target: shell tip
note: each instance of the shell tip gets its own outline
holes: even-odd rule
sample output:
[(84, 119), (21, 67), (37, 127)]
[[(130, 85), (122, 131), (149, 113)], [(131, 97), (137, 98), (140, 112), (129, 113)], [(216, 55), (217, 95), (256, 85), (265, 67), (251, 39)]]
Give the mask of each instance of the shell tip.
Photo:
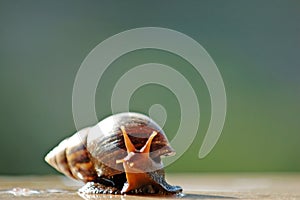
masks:
[(59, 170), (57, 165), (56, 158), (56, 153), (55, 149), (57, 148), (55, 148), (47, 154), (44, 158), (45, 162), (46, 162), (51, 166), (55, 168), (57, 170)]

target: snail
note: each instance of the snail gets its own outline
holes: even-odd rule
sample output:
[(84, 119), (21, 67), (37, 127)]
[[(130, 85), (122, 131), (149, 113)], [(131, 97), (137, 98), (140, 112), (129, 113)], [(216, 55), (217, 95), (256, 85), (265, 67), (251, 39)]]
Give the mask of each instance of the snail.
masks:
[(170, 145), (164, 131), (153, 120), (146, 116), (138, 113), (127, 112), (113, 115), (108, 117), (101, 121), (95, 126), (86, 128), (76, 133), (72, 136), (64, 140), (46, 155), (45, 161), (60, 172), (71, 178), (82, 181), (86, 183), (83, 187), (79, 189), (79, 193), (92, 193), (96, 194), (100, 193), (119, 194), (177, 194), (183, 191), (180, 186), (173, 186), (167, 183), (165, 179), (165, 174), (162, 161), (160, 156), (169, 156), (175, 154), (174, 150)]

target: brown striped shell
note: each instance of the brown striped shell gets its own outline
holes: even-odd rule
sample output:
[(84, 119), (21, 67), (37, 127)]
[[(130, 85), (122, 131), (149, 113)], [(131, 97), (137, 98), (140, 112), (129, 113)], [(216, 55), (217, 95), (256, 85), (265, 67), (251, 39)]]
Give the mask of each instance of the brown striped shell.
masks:
[[(120, 113), (106, 118), (93, 127), (86, 128), (76, 133), (72, 136), (62, 141), (60, 144), (47, 154), (45, 160), (58, 171), (72, 178), (86, 182), (99, 182), (103, 183), (103, 179), (111, 182), (114, 187), (122, 189), (123, 185), (117, 185), (126, 183), (123, 164), (115, 161), (125, 158), (127, 155), (126, 146), (124, 142), (123, 134), (120, 127), (124, 127), (135, 149), (141, 149), (145, 144), (150, 136), (153, 132), (157, 133), (152, 141), (149, 154), (151, 159), (156, 163), (160, 163), (162, 166), (160, 157), (176, 153), (171, 147), (165, 134), (161, 128), (152, 120), (148, 117), (144, 115), (136, 113)], [(163, 188), (174, 187), (167, 184), (164, 179), (164, 172), (163, 168), (153, 168), (147, 176), (152, 177), (150, 183), (158, 181)], [(179, 188), (171, 188), (171, 190), (179, 191)]]

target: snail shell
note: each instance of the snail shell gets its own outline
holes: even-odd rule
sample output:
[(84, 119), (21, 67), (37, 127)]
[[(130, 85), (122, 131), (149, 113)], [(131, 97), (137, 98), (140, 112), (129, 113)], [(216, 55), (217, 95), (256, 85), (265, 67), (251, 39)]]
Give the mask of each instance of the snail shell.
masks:
[(114, 115), (106, 118), (93, 127), (86, 128), (76, 133), (72, 136), (64, 140), (56, 147), (46, 155), (45, 160), (53, 167), (60, 172), (70, 177), (87, 183), (80, 191), (86, 193), (151, 193), (170, 194), (177, 193), (182, 191), (181, 187), (169, 185), (165, 180), (163, 165), (161, 161), (161, 156), (168, 156), (176, 153), (170, 145), (164, 131), (152, 120), (148, 117), (141, 114), (128, 112)]

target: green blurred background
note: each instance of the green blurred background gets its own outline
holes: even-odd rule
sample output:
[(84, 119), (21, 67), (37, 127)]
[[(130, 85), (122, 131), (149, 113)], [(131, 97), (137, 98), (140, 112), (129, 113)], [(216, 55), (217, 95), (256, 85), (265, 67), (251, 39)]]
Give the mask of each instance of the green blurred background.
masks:
[[(0, 152), (0, 174), (44, 174), (56, 172), (43, 161), (44, 155), (61, 140), (76, 131), (72, 114), (72, 89), (76, 74), (83, 60), (92, 49), (103, 40), (118, 33), (132, 28), (152, 26), (170, 28), (186, 34), (199, 42), (208, 51), (220, 70), (226, 87), (228, 106), (227, 116), (224, 129), (219, 141), (211, 153), (203, 159), (198, 159), (198, 153), (210, 120), (210, 101), (208, 91), (201, 77), (186, 61), (171, 53), (155, 50), (144, 50), (132, 52), (116, 60), (108, 69), (99, 83), (96, 97), (98, 118), (102, 119), (110, 114), (110, 96), (115, 82), (126, 71), (139, 64), (151, 62), (163, 63), (173, 67), (185, 76), (197, 89), (197, 95), (201, 108), (201, 124), (197, 137), (184, 156), (167, 168), (168, 172), (217, 172), (268, 171), (300, 171), (300, 165), (300, 44), (300, 2), (295, 0), (211, 1), (68, 1), (30, 1), (0, 0), (0, 123), (1, 127)], [(179, 104), (174, 95), (166, 88), (156, 85), (146, 85), (137, 90), (132, 97), (130, 103), (131, 110), (146, 113), (152, 104), (158, 103), (166, 107), (169, 116), (164, 128), (170, 140), (177, 129), (180, 115)]]

